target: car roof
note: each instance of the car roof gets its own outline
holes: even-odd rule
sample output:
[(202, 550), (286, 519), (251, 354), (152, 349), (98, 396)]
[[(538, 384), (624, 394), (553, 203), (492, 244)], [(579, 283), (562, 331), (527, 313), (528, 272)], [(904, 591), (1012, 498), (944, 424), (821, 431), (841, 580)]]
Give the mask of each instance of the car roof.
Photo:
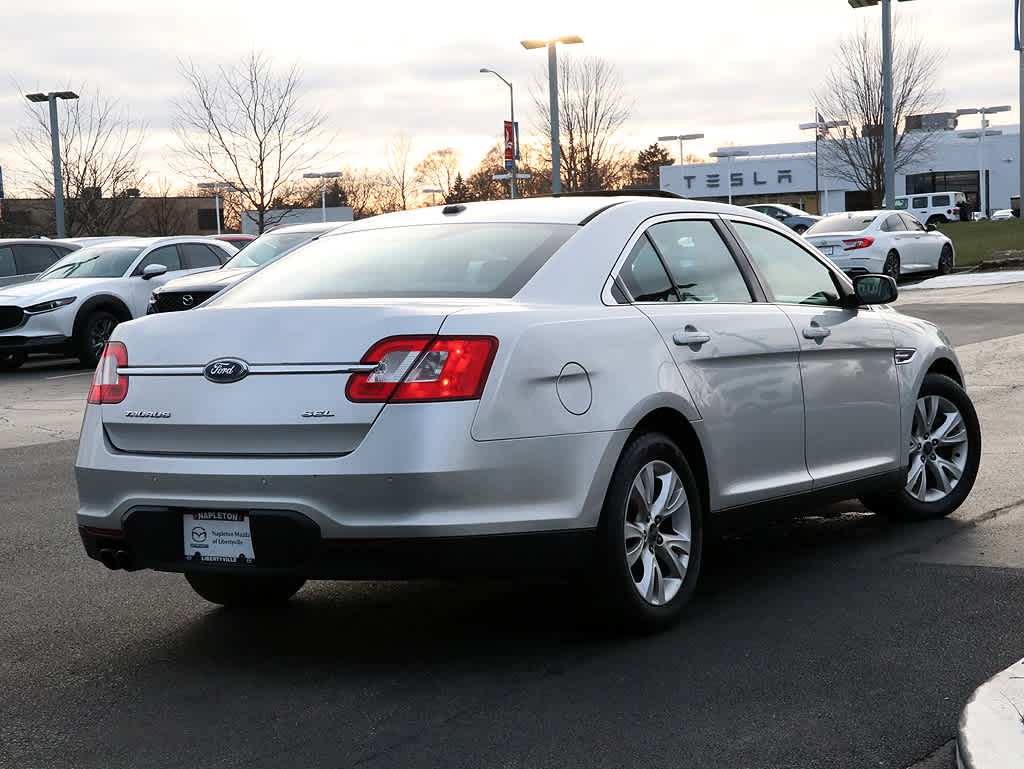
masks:
[(609, 209), (631, 209), (636, 215), (655, 216), (660, 214), (687, 213), (733, 214), (775, 222), (771, 218), (750, 208), (677, 197), (666, 198), (623, 194), (606, 196), (554, 196), (436, 206), (384, 214), (356, 221), (330, 235), (387, 227), (448, 223), (533, 223), (582, 225)]
[(59, 244), (65, 247), (71, 248), (73, 250), (80, 248), (82, 245), (61, 239), (45, 238), (0, 238), (0, 245), (36, 245)]
[(275, 226), (264, 231), (263, 235), (285, 232), (325, 232), (334, 228), (348, 224), (350, 222), (317, 222), (313, 223), (301, 223)]

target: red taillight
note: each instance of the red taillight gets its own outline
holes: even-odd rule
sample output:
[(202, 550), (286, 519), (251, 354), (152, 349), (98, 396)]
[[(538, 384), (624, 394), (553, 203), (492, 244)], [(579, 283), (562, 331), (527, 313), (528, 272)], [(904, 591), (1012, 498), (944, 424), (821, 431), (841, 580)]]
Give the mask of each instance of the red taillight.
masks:
[(88, 404), (117, 404), (125, 399), (128, 389), (128, 378), (124, 376), (119, 376), (117, 372), (118, 366), (127, 366), (127, 353), (125, 345), (120, 342), (108, 342), (98, 363), (88, 396)]
[(860, 238), (846, 239), (842, 241), (844, 245), (844, 250), (852, 250), (864, 248), (871, 246), (874, 242), (874, 238), (868, 237), (858, 237)]
[(472, 400), (481, 397), (498, 345), (497, 339), (489, 336), (455, 337), (404, 336), (387, 338), (374, 345), (363, 357), (362, 363), (379, 363), (378, 369), (369, 374), (355, 374), (349, 380), (346, 391), (347, 397), (354, 402), (410, 402)]

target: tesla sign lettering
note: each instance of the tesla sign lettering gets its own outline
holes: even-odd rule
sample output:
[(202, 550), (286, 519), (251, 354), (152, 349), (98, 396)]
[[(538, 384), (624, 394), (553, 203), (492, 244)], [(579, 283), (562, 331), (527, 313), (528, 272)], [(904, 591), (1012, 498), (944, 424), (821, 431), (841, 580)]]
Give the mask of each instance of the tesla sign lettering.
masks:
[[(718, 173), (708, 173), (703, 176), (706, 188), (711, 189), (720, 188), (722, 184), (722, 175)], [(793, 174), (791, 169), (778, 169), (775, 174), (777, 185), (793, 184)], [(742, 187), (745, 182), (745, 172), (730, 172), (729, 177), (729, 187)], [(752, 184), (760, 186), (768, 183), (767, 179), (763, 178), (760, 171), (753, 171), (752, 176)], [(683, 175), (687, 190), (692, 190), (694, 181), (698, 179), (698, 175)]]

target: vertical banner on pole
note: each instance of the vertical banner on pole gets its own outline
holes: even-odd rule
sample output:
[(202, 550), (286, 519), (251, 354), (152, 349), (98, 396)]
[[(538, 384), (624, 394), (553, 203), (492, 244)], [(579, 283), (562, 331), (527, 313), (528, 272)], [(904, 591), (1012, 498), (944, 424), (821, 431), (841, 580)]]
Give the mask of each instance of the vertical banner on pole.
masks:
[(517, 147), (515, 127), (512, 122), (506, 120), (504, 123), (504, 159), (508, 161), (516, 158), (516, 151)]
[(1015, 0), (1014, 5), (1014, 48), (1017, 52), (1022, 50), (1021, 41), (1020, 7), (1021, 0)]
[(517, 120), (514, 124), (514, 132), (515, 152), (514, 159), (517, 161), (521, 159), (520, 153), (519, 134), (519, 124)]

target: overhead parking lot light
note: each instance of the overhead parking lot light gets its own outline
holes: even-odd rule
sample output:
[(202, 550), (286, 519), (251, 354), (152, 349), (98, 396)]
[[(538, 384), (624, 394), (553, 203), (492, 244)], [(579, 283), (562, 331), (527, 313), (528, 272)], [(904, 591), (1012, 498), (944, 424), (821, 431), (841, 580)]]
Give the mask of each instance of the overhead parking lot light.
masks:
[(345, 172), (311, 172), (303, 174), (303, 178), (311, 179), (312, 178), (319, 178), (322, 182), (322, 222), (326, 222), (326, 179), (342, 177)]
[(679, 164), (683, 166), (683, 142), (686, 140), (691, 140), (700, 139), (706, 136), (702, 133), (690, 133), (688, 134), (684, 134), (661, 136), (657, 137), (659, 142), (666, 141), (674, 141), (678, 140), (679, 144)]
[[(886, 209), (893, 209), (895, 194), (894, 129), (893, 104), (892, 61), (891, 6), (891, 0), (848, 0), (850, 6), (855, 9), (878, 5), (880, 1), (882, 8), (882, 25), (883, 127), (884, 162), (885, 178), (885, 195), (883, 204)], [(904, 2), (910, 0), (898, 0)]]
[(77, 94), (71, 91), (26, 94), (26, 98), (33, 103), (49, 102), (49, 119), (54, 180), (55, 213), (56, 223), (56, 238), (65, 238), (65, 223), (64, 200), (62, 177), (62, 167), (60, 155), (58, 119), (56, 104), (56, 99), (73, 100), (79, 98)]

